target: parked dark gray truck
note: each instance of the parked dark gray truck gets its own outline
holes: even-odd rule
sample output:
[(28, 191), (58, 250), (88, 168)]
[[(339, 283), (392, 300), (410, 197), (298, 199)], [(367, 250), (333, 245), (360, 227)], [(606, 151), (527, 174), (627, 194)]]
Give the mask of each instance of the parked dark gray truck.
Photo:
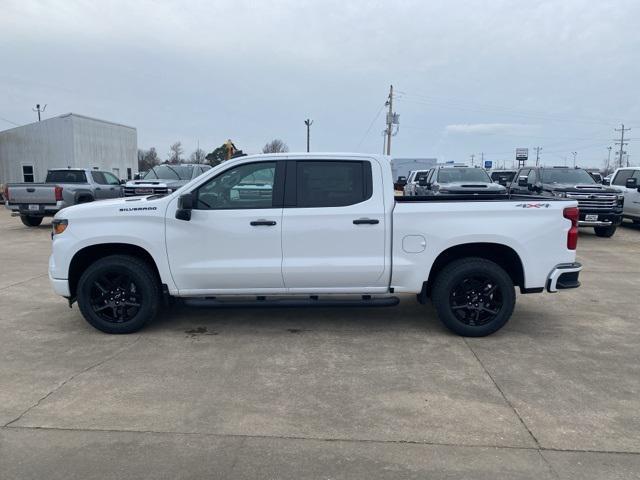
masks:
[(114, 198), (123, 196), (121, 182), (112, 172), (89, 169), (69, 168), (49, 169), (44, 183), (10, 183), (5, 185), (3, 194), (6, 208), (12, 211), (12, 216), (19, 216), (24, 225), (32, 227), (40, 225), (44, 217), (53, 216), (59, 211), (69, 206), (98, 200)]
[(542, 198), (564, 198), (578, 201), (579, 213), (579, 227), (593, 227), (597, 236), (602, 237), (612, 237), (621, 221), (624, 203), (624, 196), (619, 190), (599, 184), (594, 179), (586, 170), (580, 168), (558, 167), (525, 167), (520, 168), (511, 185), (510, 192), (516, 194), (536, 195)]

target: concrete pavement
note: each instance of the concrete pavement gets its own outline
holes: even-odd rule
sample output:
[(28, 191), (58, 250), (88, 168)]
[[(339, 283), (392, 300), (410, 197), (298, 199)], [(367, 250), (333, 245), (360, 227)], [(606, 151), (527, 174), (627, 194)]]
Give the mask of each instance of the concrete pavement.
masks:
[(519, 296), (515, 315), (505, 329), (486, 339), (461, 339), (441, 327), (432, 308), (420, 306), (408, 295), (397, 308), (357, 309), (200, 310), (175, 307), (138, 335), (112, 336), (96, 331), (50, 290), (45, 272), (50, 243), (48, 225), (30, 230), (3, 212), (0, 217), (0, 426), (0, 478), (372, 478), (561, 478), (565, 479), (640, 478), (640, 342), (638, 294), (640, 290), (640, 228), (625, 226), (611, 239), (599, 239), (587, 230), (581, 233), (578, 256), (585, 266), (580, 289), (555, 295)]

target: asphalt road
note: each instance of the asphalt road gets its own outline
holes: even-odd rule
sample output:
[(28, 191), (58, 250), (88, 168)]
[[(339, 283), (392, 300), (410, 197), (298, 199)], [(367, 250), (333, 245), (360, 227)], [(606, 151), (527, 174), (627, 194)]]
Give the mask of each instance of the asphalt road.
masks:
[(50, 245), (49, 226), (29, 229), (3, 211), (0, 218), (0, 469), (1, 479), (190, 478), (353, 479), (401, 478), (456, 479), (640, 479), (640, 228), (625, 226), (611, 239), (599, 239), (587, 230), (581, 233), (578, 258), (585, 266), (581, 289), (557, 294), (519, 296), (514, 317), (504, 329), (488, 338), (465, 339), (452, 335), (439, 324), (431, 307), (420, 306), (408, 295), (399, 307), (376, 309), (195, 310), (183, 307), (164, 312), (159, 320), (139, 334), (112, 337), (95, 330), (50, 290), (46, 274)]

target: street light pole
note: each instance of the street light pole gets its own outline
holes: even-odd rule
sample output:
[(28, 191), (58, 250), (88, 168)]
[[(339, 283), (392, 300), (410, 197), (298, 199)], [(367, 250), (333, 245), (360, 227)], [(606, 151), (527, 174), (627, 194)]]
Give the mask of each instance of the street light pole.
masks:
[(306, 119), (304, 122), (306, 126), (307, 132), (307, 136), (306, 151), (309, 152), (310, 152), (310, 127), (313, 123), (313, 121), (309, 119)]

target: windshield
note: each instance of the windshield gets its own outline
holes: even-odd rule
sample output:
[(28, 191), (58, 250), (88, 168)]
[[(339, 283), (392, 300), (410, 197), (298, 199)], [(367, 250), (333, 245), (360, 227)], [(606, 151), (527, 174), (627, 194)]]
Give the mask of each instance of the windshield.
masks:
[(193, 166), (175, 165), (168, 165), (166, 164), (153, 167), (153, 169), (147, 172), (143, 178), (147, 180), (152, 179), (188, 180), (191, 179), (193, 171)]
[(438, 171), (438, 183), (465, 182), (481, 182), (490, 183), (491, 179), (484, 169), (477, 168), (445, 168)]
[(556, 168), (552, 169), (545, 169), (541, 171), (542, 175), (542, 182), (547, 183), (570, 184), (574, 185), (583, 184), (591, 185), (596, 183), (587, 171), (579, 169), (561, 168)]

